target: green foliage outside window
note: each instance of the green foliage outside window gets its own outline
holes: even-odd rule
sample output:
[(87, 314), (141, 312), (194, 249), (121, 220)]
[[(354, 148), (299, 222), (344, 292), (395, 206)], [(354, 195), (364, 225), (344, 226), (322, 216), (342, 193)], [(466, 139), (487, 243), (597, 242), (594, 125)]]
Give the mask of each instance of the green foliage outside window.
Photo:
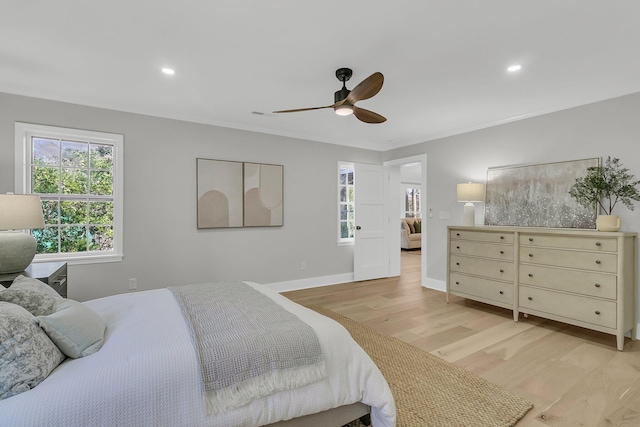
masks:
[(32, 192), (41, 196), (45, 228), (31, 230), (38, 245), (37, 253), (72, 253), (92, 251), (105, 251), (113, 249), (113, 227), (114, 215), (113, 190), (113, 147), (109, 145), (41, 138), (32, 138), (32, 165), (31, 172)]

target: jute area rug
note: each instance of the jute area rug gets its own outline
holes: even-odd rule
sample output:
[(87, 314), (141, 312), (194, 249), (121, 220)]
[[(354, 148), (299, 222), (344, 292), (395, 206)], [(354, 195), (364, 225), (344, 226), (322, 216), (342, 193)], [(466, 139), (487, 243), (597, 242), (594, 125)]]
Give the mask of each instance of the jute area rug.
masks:
[[(513, 426), (533, 407), (531, 403), (465, 370), (415, 347), (396, 338), (382, 334), (360, 323), (319, 306), (308, 306), (313, 310), (335, 320), (344, 326), (376, 364), (387, 381), (394, 396), (397, 413), (397, 427), (476, 427)], [(359, 422), (348, 426), (360, 426)]]

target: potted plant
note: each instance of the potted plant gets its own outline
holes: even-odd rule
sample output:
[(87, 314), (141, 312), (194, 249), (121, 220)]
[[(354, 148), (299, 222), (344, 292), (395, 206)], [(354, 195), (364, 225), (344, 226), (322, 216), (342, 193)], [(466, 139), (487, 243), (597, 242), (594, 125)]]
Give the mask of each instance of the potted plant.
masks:
[(618, 158), (612, 159), (609, 155), (603, 165), (587, 168), (587, 175), (576, 180), (569, 193), (579, 204), (588, 208), (599, 205), (599, 210), (603, 211), (605, 215), (597, 215), (596, 226), (599, 231), (617, 231), (620, 227), (620, 220), (618, 216), (612, 214), (613, 208), (620, 202), (633, 212), (634, 206), (631, 200), (640, 201), (640, 193), (636, 187), (640, 181), (633, 181), (634, 175), (628, 174), (629, 170), (623, 167)]

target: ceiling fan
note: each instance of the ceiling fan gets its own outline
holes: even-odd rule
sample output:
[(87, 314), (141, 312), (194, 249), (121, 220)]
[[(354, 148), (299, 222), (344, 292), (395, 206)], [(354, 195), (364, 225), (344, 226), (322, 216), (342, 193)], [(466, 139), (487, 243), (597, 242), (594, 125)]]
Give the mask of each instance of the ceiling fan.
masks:
[(351, 91), (346, 88), (345, 82), (351, 78), (352, 74), (352, 70), (348, 68), (341, 68), (336, 71), (336, 76), (343, 84), (342, 89), (334, 93), (334, 104), (320, 107), (316, 107), (297, 109), (275, 111), (272, 113), (287, 113), (314, 110), (328, 108), (333, 108), (336, 114), (345, 116), (353, 114), (362, 122), (373, 124), (386, 122), (386, 118), (374, 112), (354, 106), (356, 102), (368, 99), (376, 95), (382, 87), (384, 79), (383, 75), (379, 71), (373, 74), (362, 81)]

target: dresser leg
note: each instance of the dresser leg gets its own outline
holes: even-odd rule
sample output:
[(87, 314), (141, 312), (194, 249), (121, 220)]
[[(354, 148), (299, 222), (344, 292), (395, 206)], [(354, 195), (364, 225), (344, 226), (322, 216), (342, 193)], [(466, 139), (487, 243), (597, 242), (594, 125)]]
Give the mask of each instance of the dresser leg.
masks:
[(619, 334), (616, 336), (617, 340), (617, 348), (619, 351), (623, 351), (624, 343), (624, 334)]
[(446, 296), (446, 302), (448, 305), (449, 301), (449, 294), (447, 291)]

